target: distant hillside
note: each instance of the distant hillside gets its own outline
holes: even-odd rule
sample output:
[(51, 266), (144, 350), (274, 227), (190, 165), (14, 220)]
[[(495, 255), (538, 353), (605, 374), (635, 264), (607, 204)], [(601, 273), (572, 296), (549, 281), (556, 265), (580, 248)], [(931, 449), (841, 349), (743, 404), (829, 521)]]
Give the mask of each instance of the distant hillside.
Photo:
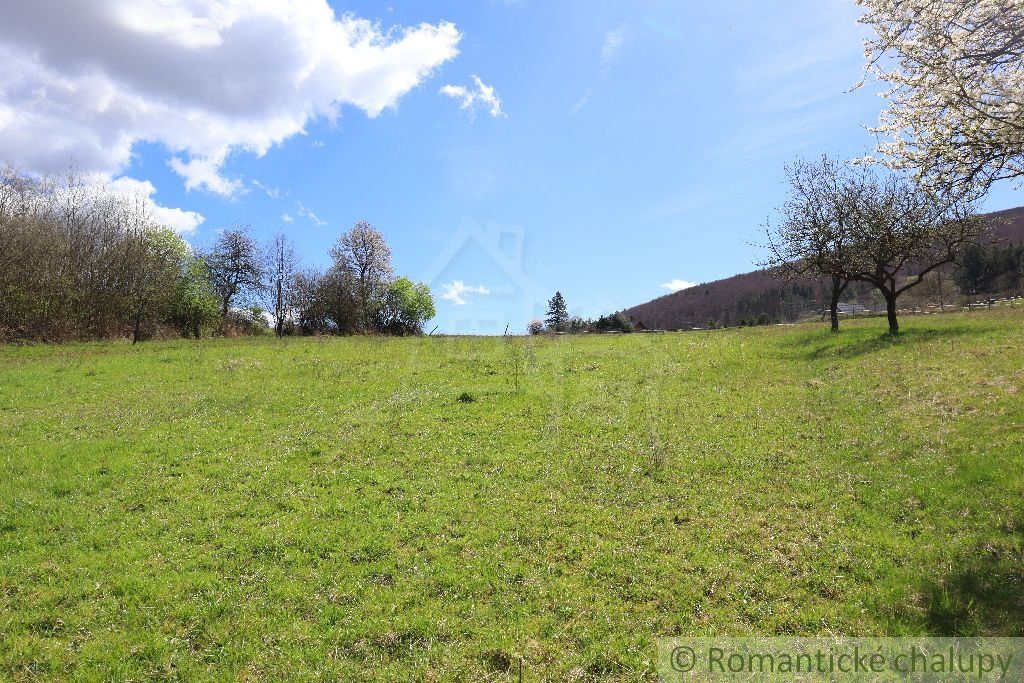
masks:
[[(829, 287), (826, 282), (809, 278), (787, 284), (761, 269), (685, 289), (624, 310), (623, 314), (651, 329), (686, 329), (694, 327), (705, 327), (711, 324), (729, 326), (768, 320), (775, 321), (793, 320), (819, 310)], [(994, 235), (998, 240), (1009, 243), (1024, 243), (1024, 206), (1013, 209), (987, 214), (986, 218), (992, 221)], [(857, 283), (850, 290), (851, 299), (856, 299), (868, 292), (870, 287)]]
[(993, 220), (993, 232), (997, 239), (1011, 243), (1020, 243), (1024, 242), (1024, 207), (1017, 208), (986, 214), (986, 218)]

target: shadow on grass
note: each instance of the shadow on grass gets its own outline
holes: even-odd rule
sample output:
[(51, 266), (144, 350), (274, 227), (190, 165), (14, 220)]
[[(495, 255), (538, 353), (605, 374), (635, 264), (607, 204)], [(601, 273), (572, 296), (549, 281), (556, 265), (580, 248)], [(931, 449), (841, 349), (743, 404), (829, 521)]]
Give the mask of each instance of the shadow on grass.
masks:
[(930, 579), (921, 583), (914, 599), (892, 611), (893, 625), (897, 631), (923, 632), (928, 635), (954, 637), (991, 636), (1024, 637), (1024, 556), (1019, 540), (1015, 544), (1004, 545), (991, 543), (986, 544), (969, 557), (965, 557), (949, 572), (939, 580)]
[(980, 336), (989, 331), (987, 327), (979, 326), (951, 326), (938, 328), (910, 328), (895, 336), (886, 333), (879, 334), (857, 329), (834, 333), (827, 331), (809, 336), (799, 344), (805, 349), (800, 354), (807, 360), (818, 360), (826, 358), (839, 358), (852, 359), (891, 348), (909, 348), (937, 341)]

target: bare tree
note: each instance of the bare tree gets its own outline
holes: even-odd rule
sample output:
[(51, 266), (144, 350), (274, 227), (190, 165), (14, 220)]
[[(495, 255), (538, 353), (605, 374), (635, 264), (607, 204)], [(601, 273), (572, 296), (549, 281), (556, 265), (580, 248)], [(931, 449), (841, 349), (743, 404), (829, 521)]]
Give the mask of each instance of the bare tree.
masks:
[(274, 328), (277, 336), (282, 336), (293, 306), (293, 293), (299, 260), (292, 242), (281, 232), (276, 232), (267, 247), (266, 260), (267, 283), (266, 292), (274, 321)]
[(324, 275), (316, 270), (300, 270), (295, 274), (292, 301), (296, 325), (301, 333), (311, 335), (328, 333), (332, 331), (328, 303), (325, 298), (323, 285)]
[(231, 229), (224, 230), (218, 237), (209, 253), (203, 257), (209, 270), (212, 282), (221, 304), (221, 316), (226, 317), (234, 300), (238, 297), (250, 296), (259, 292), (262, 288), (264, 275), (259, 247), (250, 234), (248, 226), (239, 225)]
[(382, 234), (366, 221), (359, 221), (348, 231), (340, 236), (337, 244), (330, 251), (335, 263), (334, 270), (351, 275), (355, 282), (360, 315), (360, 325), (362, 330), (369, 330), (372, 324), (376, 298), (383, 292), (383, 288), (391, 279), (393, 272), (391, 261), (391, 251)]
[(973, 202), (961, 196), (940, 195), (915, 185), (900, 176), (888, 175), (863, 186), (852, 217), (854, 240), (848, 252), (849, 258), (840, 274), (847, 279), (871, 283), (885, 299), (890, 334), (898, 334), (897, 299), (903, 293), (921, 283), (928, 274), (946, 264), (955, 262), (965, 246), (983, 239), (987, 233), (986, 224), (975, 214)]
[(102, 338), (129, 333), (137, 342), (149, 327), (159, 325), (167, 318), (187, 247), (177, 235), (155, 223), (144, 197), (128, 196), (107, 186), (101, 177), (78, 174), (74, 169), (53, 177), (28, 178), (7, 166), (0, 176), (0, 336), (57, 341), (76, 338)]
[(851, 280), (843, 274), (850, 259), (850, 251), (853, 240), (852, 221), (858, 199), (863, 190), (866, 171), (849, 165), (826, 155), (815, 161), (798, 160), (784, 167), (790, 193), (778, 210), (779, 222), (773, 226), (770, 222), (765, 229), (769, 257), (761, 264), (788, 281), (811, 276), (824, 277), (831, 282), (830, 308), (831, 330), (839, 330), (838, 306), (840, 298)]
[(359, 283), (355, 274), (351, 271), (336, 266), (329, 269), (317, 282), (318, 300), (324, 309), (331, 331), (337, 334), (350, 334), (368, 330), (360, 293)]

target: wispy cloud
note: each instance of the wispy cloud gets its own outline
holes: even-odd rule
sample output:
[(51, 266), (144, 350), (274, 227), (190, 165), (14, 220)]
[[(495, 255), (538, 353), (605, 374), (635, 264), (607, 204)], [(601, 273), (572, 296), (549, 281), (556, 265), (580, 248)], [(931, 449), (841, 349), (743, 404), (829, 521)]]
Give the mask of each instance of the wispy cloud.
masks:
[(660, 284), (659, 287), (670, 292), (676, 292), (696, 286), (696, 283), (676, 278), (665, 283)]
[[(605, 34), (600, 53), (600, 68), (597, 83), (607, 77), (616, 59), (624, 45), (627, 41), (631, 32), (630, 28), (626, 24), (609, 31)], [(596, 82), (585, 89), (581, 97), (570, 110), (570, 114), (576, 114), (589, 102), (595, 91), (597, 84)]]
[(491, 293), (484, 285), (476, 286), (466, 285), (462, 280), (456, 280), (443, 286), (443, 291), (439, 298), (450, 301), (455, 305), (461, 306), (470, 303), (472, 295), (487, 295)]
[(493, 118), (500, 118), (505, 116), (502, 107), (502, 102), (494, 87), (485, 84), (477, 75), (470, 76), (474, 84), (467, 86), (448, 84), (440, 88), (440, 93), (446, 96), (457, 100), (461, 109), (469, 112), (471, 119), (475, 117), (476, 110), (484, 107)]
[(287, 213), (283, 213), (281, 216), (281, 220), (285, 223), (291, 223), (295, 220), (294, 219), (291, 215)]
[(273, 199), (279, 199), (282, 193), (279, 188), (269, 186), (258, 180), (253, 180), (251, 185), (261, 190), (269, 197)]
[(638, 218), (645, 221), (666, 219), (681, 216), (708, 206), (730, 201), (738, 196), (742, 196), (755, 182), (752, 178), (730, 177), (717, 180), (710, 178), (700, 184), (685, 190), (653, 205), (639, 214)]
[(308, 219), (316, 226), (323, 226), (327, 224), (327, 221), (323, 220), (312, 211), (300, 202), (298, 202), (296, 211), (298, 215)]
[(580, 111), (589, 101), (593, 95), (594, 91), (594, 87), (588, 87), (580, 98), (573, 107), (570, 113), (574, 114)]
[(862, 73), (861, 41), (863, 29), (857, 22), (858, 10), (850, 3), (814, 3), (796, 22), (789, 16), (766, 17), (757, 27), (763, 35), (751, 36), (764, 46), (760, 59), (743, 61), (731, 71), (737, 97), (749, 104), (746, 120), (730, 128), (716, 155), (742, 165), (770, 158), (782, 159), (804, 151), (828, 146), (841, 130), (856, 128), (875, 113), (878, 100), (849, 93), (850, 89)]
[(601, 51), (601, 60), (602, 70), (606, 72), (611, 66), (614, 60), (624, 44), (628, 36), (629, 29), (624, 25), (606, 33)]

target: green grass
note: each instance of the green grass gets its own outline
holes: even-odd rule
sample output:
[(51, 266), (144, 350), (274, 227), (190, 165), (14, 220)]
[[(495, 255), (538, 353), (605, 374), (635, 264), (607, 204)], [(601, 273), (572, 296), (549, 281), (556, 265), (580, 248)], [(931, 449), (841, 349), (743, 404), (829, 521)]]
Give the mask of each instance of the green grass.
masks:
[(514, 680), (522, 657), (524, 680), (652, 680), (655, 637), (688, 634), (1024, 634), (1024, 316), (1018, 309), (904, 319), (905, 334), (894, 341), (884, 336), (884, 319), (858, 320), (833, 336), (821, 324), (681, 334), (499, 339), (482, 338), (230, 340), (1, 348), (0, 358), (0, 678), (70, 680)]

